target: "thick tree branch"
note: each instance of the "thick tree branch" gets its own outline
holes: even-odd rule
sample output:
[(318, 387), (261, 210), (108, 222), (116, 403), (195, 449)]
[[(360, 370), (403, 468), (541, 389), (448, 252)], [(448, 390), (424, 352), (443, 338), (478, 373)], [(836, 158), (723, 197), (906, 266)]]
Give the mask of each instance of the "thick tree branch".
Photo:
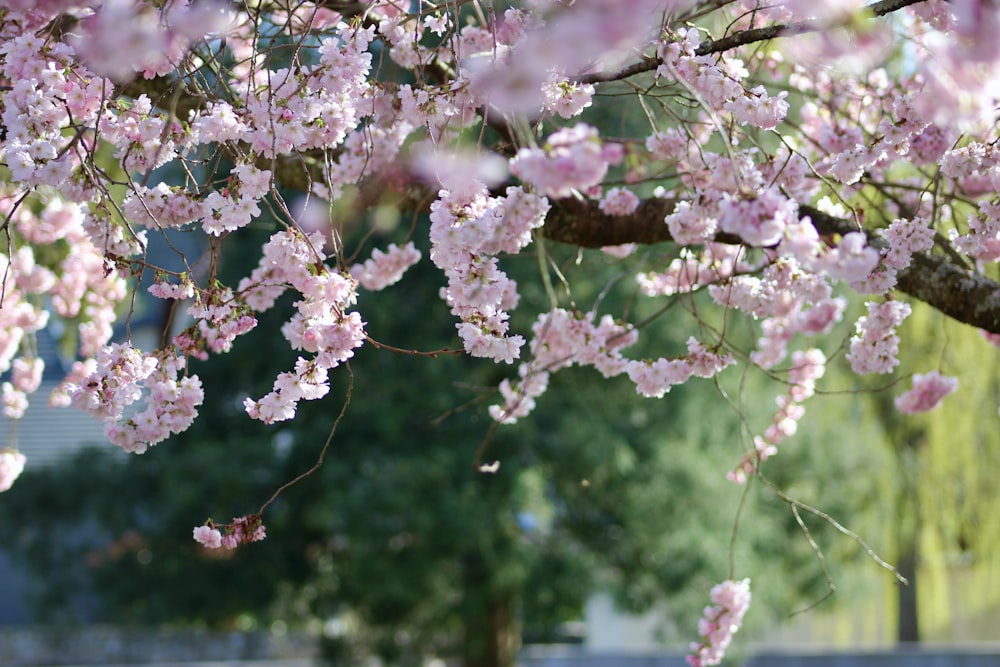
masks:
[[(939, 255), (923, 253), (914, 256), (911, 266), (897, 274), (897, 289), (959, 321), (990, 332), (1000, 334), (1000, 283), (958, 265)], [(585, 248), (596, 248), (632, 243), (644, 245), (673, 242), (664, 218), (674, 210), (675, 200), (656, 198), (642, 200), (635, 212), (627, 216), (612, 216), (603, 212), (597, 201), (568, 198), (553, 201), (542, 230), (547, 239)], [(433, 189), (405, 180), (397, 181), (392, 188), (383, 179), (374, 179), (361, 187), (355, 207), (358, 211), (375, 205), (381, 201), (407, 210), (424, 210), (434, 198)], [(835, 217), (809, 206), (799, 205), (799, 212), (804, 218), (808, 216), (820, 235), (829, 237), (860, 231), (855, 222)], [(719, 233), (713, 240), (723, 243), (738, 244), (742, 242), (737, 236)], [(876, 247), (883, 246), (883, 239), (869, 235), (869, 242)]]
[[(801, 22), (792, 24), (780, 24), (738, 32), (723, 38), (702, 43), (696, 51), (697, 55), (707, 55), (724, 52), (745, 45), (780, 37), (793, 36), (799, 34), (829, 30), (834, 26), (825, 23), (807, 22)], [(866, 7), (865, 12), (877, 17), (886, 15), (924, 0), (881, 0)]]
[[(722, 53), (739, 47), (772, 39), (828, 30), (834, 27), (828, 24), (812, 22), (802, 22), (790, 24), (778, 24), (737, 32), (722, 38), (701, 43), (695, 53), (700, 56)], [(643, 60), (623, 68), (615, 72), (600, 72), (578, 77), (580, 83), (596, 83), (623, 80), (636, 75), (657, 69), (663, 62), (658, 58), (644, 58)], [(882, 0), (867, 6), (866, 11), (875, 16), (883, 16), (924, 0)]]
[(956, 266), (943, 257), (921, 253), (914, 256), (911, 264), (906, 270), (899, 273), (897, 289), (933, 307), (943, 313), (957, 320), (995, 334), (1000, 334), (1000, 284), (981, 275)]
[(628, 216), (608, 216), (591, 200), (564, 199), (554, 201), (543, 228), (545, 237), (552, 240), (588, 248), (596, 248), (630, 243), (651, 244), (672, 240), (664, 218), (674, 210), (675, 200), (651, 198), (641, 201), (637, 210)]
[[(983, 276), (951, 263), (946, 257), (922, 253), (914, 256), (910, 266), (898, 274), (897, 289), (959, 321), (990, 332), (1000, 334), (1000, 284)], [(591, 248), (628, 243), (650, 244), (673, 241), (663, 218), (673, 210), (674, 200), (651, 199), (642, 201), (636, 212), (629, 216), (610, 216), (601, 211), (597, 202), (566, 199), (554, 201), (543, 230), (546, 238), (578, 246)], [(858, 230), (855, 223), (834, 217), (808, 206), (800, 206), (800, 214), (810, 217), (820, 235), (841, 235)], [(725, 243), (739, 243), (739, 239), (721, 234), (714, 239)], [(879, 244), (879, 239), (873, 239), (872, 244)]]

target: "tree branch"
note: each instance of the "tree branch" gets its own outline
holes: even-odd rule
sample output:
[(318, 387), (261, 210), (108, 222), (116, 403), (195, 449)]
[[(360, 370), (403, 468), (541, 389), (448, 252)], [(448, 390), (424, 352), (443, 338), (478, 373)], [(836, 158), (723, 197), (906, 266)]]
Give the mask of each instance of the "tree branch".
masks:
[[(778, 24), (737, 32), (717, 40), (709, 40), (700, 44), (694, 53), (699, 56), (721, 53), (746, 45), (772, 39), (828, 30), (836, 26), (814, 22), (802, 22), (790, 24)], [(662, 59), (646, 57), (641, 61), (625, 67), (615, 72), (601, 72), (582, 76), (577, 79), (581, 83), (597, 83), (622, 80), (638, 74), (655, 70), (662, 64)], [(882, 0), (866, 6), (866, 11), (875, 16), (883, 16), (924, 0)]]
[[(968, 269), (958, 266), (943, 256), (921, 253), (914, 256), (910, 266), (897, 275), (897, 289), (959, 321), (990, 332), (1000, 334), (1000, 284)], [(553, 202), (542, 231), (547, 239), (589, 248), (628, 243), (650, 244), (673, 241), (663, 218), (671, 212), (676, 202), (668, 199), (650, 199), (642, 201), (638, 209), (630, 216), (610, 216), (604, 213), (596, 201), (566, 199)], [(842, 235), (858, 230), (856, 223), (831, 216), (809, 206), (799, 206), (800, 214), (809, 217), (821, 236)], [(741, 243), (733, 235), (719, 234), (714, 240), (725, 243)], [(880, 245), (880, 239), (871, 239), (872, 245)]]
[[(898, 274), (897, 289), (957, 320), (1000, 335), (1000, 284), (954, 263), (939, 255), (919, 254), (914, 256), (911, 266)], [(566, 199), (554, 201), (542, 231), (547, 239), (587, 248), (636, 243), (645, 245), (672, 241), (664, 218), (673, 211), (675, 200), (654, 198), (642, 201), (636, 211), (628, 216), (610, 216), (601, 211), (596, 201)], [(423, 210), (433, 198), (433, 190), (413, 183), (402, 174), (396, 174), (400, 182), (390, 184), (383, 178), (376, 178), (361, 185), (355, 208), (363, 209), (382, 201), (388, 201), (402, 209)], [(306, 190), (310, 179), (322, 181), (319, 163), (300, 156), (280, 156), (259, 166), (275, 170), (275, 182), (287, 187)], [(699, 54), (715, 53), (758, 41), (812, 28), (798, 24), (773, 26), (739, 33), (700, 45)], [(845, 234), (858, 229), (855, 223), (830, 216), (808, 206), (800, 206), (800, 214), (809, 216), (821, 235)], [(149, 81), (135, 80), (118, 93), (133, 96), (146, 93), (156, 102), (163, 99), (176, 83), (160, 78)], [(869, 5), (868, 11), (876, 15), (885, 15), (912, 4), (918, 0), (887, 0)], [(660, 63), (653, 58), (620, 70), (627, 76), (654, 69)], [(193, 97), (178, 114), (199, 108), (206, 103), (204, 98)], [(725, 243), (740, 243), (739, 239), (731, 235), (719, 234), (714, 240)], [(872, 244), (879, 244), (879, 239), (871, 239)]]

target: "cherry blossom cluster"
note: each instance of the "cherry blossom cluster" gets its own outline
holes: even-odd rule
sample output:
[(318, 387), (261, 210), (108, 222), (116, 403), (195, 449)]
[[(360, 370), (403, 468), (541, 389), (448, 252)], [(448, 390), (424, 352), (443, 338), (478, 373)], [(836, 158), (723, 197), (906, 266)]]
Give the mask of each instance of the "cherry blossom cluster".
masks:
[(750, 579), (744, 579), (740, 581), (727, 580), (712, 588), (710, 597), (714, 605), (706, 607), (698, 625), (698, 633), (704, 639), (691, 644), (692, 653), (687, 656), (687, 663), (693, 667), (702, 667), (719, 664), (722, 660), (734, 634), (740, 629), (745, 614), (751, 602)]
[(110, 442), (128, 452), (140, 454), (171, 436), (187, 429), (199, 414), (197, 408), (204, 401), (204, 392), (198, 375), (178, 377), (179, 372), (184, 370), (184, 357), (162, 355), (156, 359), (157, 367), (143, 382), (148, 392), (145, 409), (135, 412), (128, 417), (114, 422), (106, 421), (106, 434)]
[(713, 238), (718, 228), (718, 221), (710, 207), (698, 202), (682, 201), (677, 203), (672, 212), (665, 217), (665, 222), (669, 228), (673, 239), (678, 243), (684, 245), (693, 245), (705, 243)]
[[(197, 409), (204, 397), (200, 379), (195, 375), (178, 378), (178, 374), (184, 367), (184, 357), (163, 353), (156, 356), (146, 355), (129, 344), (113, 343), (101, 351), (95, 360), (75, 365), (62, 390), (68, 396), (72, 406), (85, 410), (103, 421), (109, 442), (129, 452), (141, 454), (150, 446), (163, 441), (171, 435), (186, 430), (197, 416)], [(128, 409), (142, 397), (145, 391), (146, 407), (141, 411)]]
[(937, 371), (932, 371), (926, 374), (914, 374), (912, 388), (898, 397), (895, 401), (896, 408), (905, 414), (913, 414), (932, 410), (939, 406), (942, 400), (958, 389), (958, 378), (943, 376)]
[(801, 111), (804, 132), (812, 143), (811, 158), (815, 169), (845, 185), (855, 185), (865, 177), (882, 177), (895, 162), (907, 161), (919, 167), (937, 162), (952, 145), (956, 133), (945, 123), (935, 124), (936, 119), (921, 106), (920, 100), (926, 99), (922, 78), (891, 80), (884, 70), (872, 68), (866, 77), (837, 77), (821, 63), (802, 63), (794, 80), (815, 93), (814, 99), (807, 101)]
[(248, 130), (242, 137), (255, 152), (267, 156), (319, 148), (331, 148), (341, 144), (362, 118), (361, 102), (369, 95), (368, 75), (373, 55), (366, 50), (374, 37), (375, 28), (343, 23), (337, 27), (339, 39), (324, 39), (319, 46), (319, 62), (316, 66), (262, 72), (247, 82), (241, 96), (246, 102), (242, 120)]
[(639, 204), (639, 197), (633, 192), (625, 188), (618, 187), (607, 190), (600, 202), (600, 207), (602, 211), (609, 215), (618, 216), (626, 216), (634, 212), (637, 208)]
[(906, 303), (892, 300), (883, 302), (867, 302), (868, 315), (858, 319), (856, 326), (856, 334), (850, 339), (850, 348), (847, 357), (852, 369), (858, 374), (889, 373), (898, 365), (899, 338), (894, 331), (911, 313), (911, 307)]
[(750, 75), (741, 59), (725, 56), (720, 60), (710, 56), (700, 56), (696, 54), (701, 41), (699, 30), (682, 28), (674, 34), (666, 33), (658, 48), (658, 54), (662, 62), (657, 71), (657, 77), (680, 80), (689, 86), (709, 108), (729, 111), (738, 122), (769, 130), (778, 126), (788, 113), (787, 92), (782, 92), (772, 98), (762, 85), (748, 90), (740, 83)]
[[(189, 316), (195, 322), (173, 338), (173, 343), (184, 355), (204, 360), (208, 358), (209, 351), (218, 354), (230, 351), (233, 343), (237, 337), (255, 328), (257, 323), (248, 306), (239, 302), (228, 287), (212, 291), (195, 293), (196, 298), (187, 310)], [(194, 290), (183, 282), (176, 286), (166, 286), (162, 283), (154, 283), (149, 289), (155, 295), (175, 299), (187, 299)]]
[(26, 462), (26, 457), (16, 449), (4, 448), (0, 453), (0, 492), (9, 490), (13, 484), (22, 473)]
[(421, 254), (415, 247), (413, 243), (409, 242), (400, 248), (394, 243), (389, 245), (388, 249), (384, 252), (378, 249), (373, 250), (371, 257), (363, 263), (353, 265), (350, 270), (351, 275), (364, 288), (371, 291), (377, 291), (396, 283), (401, 279), (406, 270), (418, 262), (421, 258)]
[(11, 419), (17, 419), (22, 418), (28, 407), (28, 396), (36, 391), (41, 383), (44, 363), (41, 359), (21, 357), (13, 361), (12, 365), (11, 381), (0, 384), (0, 411), (7, 417)]
[(5, 305), (0, 310), (0, 373), (11, 372), (10, 380), (0, 384), (0, 410), (8, 418), (19, 419), (29, 406), (27, 396), (35, 391), (40, 384), (44, 365), (41, 360), (27, 355), (17, 356), (21, 348), (22, 341), (47, 325), (49, 318), (48, 312), (32, 303), (34, 295), (52, 289), (56, 277), (44, 267), (35, 264), (30, 246), (18, 250), (9, 261), (6, 255), (0, 253), (0, 271), (4, 272), (0, 280), (0, 285), (5, 295)]
[(431, 207), (431, 261), (445, 272), (449, 284), (440, 292), (453, 313), (462, 321), (456, 326), (469, 355), (510, 363), (517, 358), (524, 339), (520, 335), (509, 336), (509, 310), (516, 306), (518, 299), (516, 284), (499, 267), (496, 255), (502, 252), (515, 254), (530, 243), (532, 231), (542, 224), (549, 207), (547, 200), (517, 187), (508, 188), (504, 197), (490, 197), (485, 186), (472, 181), (466, 188), (454, 191), (443, 189)]
[(868, 244), (864, 234), (860, 232), (847, 232), (836, 246), (827, 245), (820, 237), (808, 217), (787, 226), (778, 251), (795, 258), (802, 267), (812, 272), (824, 275), (833, 280), (839, 280), (854, 284), (868, 280), (878, 267), (880, 255), (877, 249)]
[[(809, 200), (817, 190), (817, 183), (809, 178), (810, 170), (803, 158), (792, 153), (782, 157), (780, 169), (773, 156), (767, 159), (756, 149), (734, 150), (719, 153), (708, 150), (701, 144), (709, 140), (711, 124), (700, 123), (689, 131), (695, 140), (678, 144), (683, 147), (681, 153), (673, 155), (669, 161), (677, 161), (681, 182), (687, 189), (685, 199), (699, 206), (677, 222), (682, 231), (690, 225), (695, 228), (687, 232), (693, 242), (704, 242), (715, 229), (723, 212), (728, 213), (730, 230), (734, 234), (746, 233), (755, 243), (766, 245), (760, 237), (780, 239), (780, 229), (797, 219), (795, 203), (791, 200)], [(744, 225), (735, 215), (742, 208), (753, 217)], [(711, 229), (702, 232), (699, 228)]]
[(278, 297), (290, 287), (303, 297), (295, 303), (296, 312), (280, 329), (292, 349), (314, 354), (312, 359), (298, 358), (294, 371), (278, 374), (271, 392), (259, 399), (246, 398), (244, 406), (249, 416), (268, 424), (293, 418), (300, 400), (316, 400), (328, 394), (328, 371), (350, 359), (365, 340), (364, 322), (356, 311), (347, 312), (356, 300), (356, 281), (326, 266), (323, 237), (317, 233), (308, 236), (293, 230), (275, 233), (264, 247), (264, 254), (257, 268), (239, 284), (240, 300), (247, 308), (260, 312), (269, 309)]
[(761, 320), (762, 335), (757, 342), (757, 349), (751, 353), (751, 359), (762, 368), (770, 368), (781, 362), (787, 355), (787, 344), (795, 334), (813, 336), (829, 332), (842, 317), (847, 303), (842, 298), (834, 297), (832, 288), (822, 275), (807, 271), (792, 257), (783, 257), (765, 266), (759, 275), (739, 275), (723, 284), (709, 285), (709, 293), (718, 304), (745, 312)]
[(246, 399), (244, 404), (247, 412), (251, 417), (269, 424), (278, 421), (284, 421), (294, 418), (299, 400), (316, 400), (326, 395), (329, 390), (327, 369), (314, 360), (308, 361), (300, 356), (296, 362), (294, 372), (284, 372), (279, 374), (273, 384), (273, 391), (258, 400)]
[(775, 401), (779, 410), (773, 415), (771, 424), (762, 436), (758, 435), (753, 437), (753, 450), (743, 456), (740, 462), (727, 476), (730, 481), (742, 484), (756, 471), (758, 465), (777, 453), (778, 447), (786, 438), (797, 433), (798, 423), (806, 412), (801, 404), (815, 393), (815, 382), (825, 374), (826, 358), (822, 351), (813, 348), (805, 351), (797, 351), (792, 354), (791, 366), (788, 372), (789, 389), (786, 393), (777, 397)]
[(204, 547), (210, 549), (217, 549), (221, 548), (234, 549), (240, 545), (263, 540), (266, 536), (265, 527), (259, 515), (254, 514), (245, 516), (234, 518), (230, 524), (221, 525), (209, 520), (204, 524), (193, 529), (193, 538)]
[(269, 171), (257, 169), (251, 165), (237, 165), (233, 170), (232, 187), (213, 191), (203, 201), (204, 216), (202, 220), (203, 231), (212, 236), (218, 236), (245, 226), (260, 215), (259, 200), (268, 192), (271, 175)]
[(777, 244), (783, 236), (786, 226), (797, 220), (797, 208), (794, 202), (785, 197), (776, 187), (769, 187), (751, 196), (734, 197), (726, 193), (719, 204), (719, 214), (718, 225), (720, 230), (737, 235), (750, 246), (769, 246)]
[(491, 26), (467, 25), (460, 30), (457, 53), (461, 80), (467, 80), (478, 106), (484, 105), (504, 113), (535, 115), (544, 110), (568, 119), (589, 105), (594, 89), (592, 85), (575, 81), (573, 75), (597, 64), (611, 67), (654, 42), (661, 24), (663, 12), (688, 7), (688, 0), (597, 0), (573, 6), (571, 10), (556, 3), (526, 3), (524, 8), (512, 7), (506, 10), (500, 20)]
[(621, 352), (637, 340), (639, 332), (605, 315), (595, 325), (590, 314), (573, 313), (564, 309), (555, 309), (539, 318), (533, 326), (534, 335), (529, 345), (533, 358), (519, 366), (517, 381), (504, 380), (499, 387), (504, 404), (490, 406), (490, 414), (498, 422), (511, 423), (530, 414), (536, 404), (536, 399), (546, 391), (551, 373), (571, 365), (592, 366), (607, 378), (625, 374), (635, 383), (637, 394), (661, 399), (674, 385), (682, 384), (692, 377), (711, 378), (734, 362), (730, 354), (709, 349), (692, 336), (687, 342), (687, 354), (676, 358), (661, 358), (653, 360), (628, 360)]
[(156, 370), (158, 362), (155, 357), (146, 355), (129, 343), (113, 343), (100, 351), (95, 360), (85, 365), (90, 372), (80, 379), (79, 383), (67, 388), (73, 406), (83, 410), (106, 422), (114, 423), (124, 415), (125, 408), (141, 398), (143, 382)]
[(518, 371), (519, 381), (504, 380), (499, 387), (504, 404), (490, 406), (490, 415), (499, 423), (512, 423), (530, 413), (535, 408), (535, 400), (545, 392), (551, 372), (577, 364), (594, 366), (604, 377), (612, 377), (625, 371), (628, 361), (620, 352), (637, 340), (637, 331), (616, 322), (608, 315), (603, 316), (595, 325), (590, 316), (558, 308), (540, 316), (532, 327), (534, 334), (529, 345), (532, 360), (520, 364)]
[(0, 55), (3, 59), (2, 78), (14, 84), (4, 95), (3, 121), (7, 136), (3, 149), (13, 182), (19, 182), (28, 187), (47, 185), (55, 187), (63, 185), (78, 162), (76, 152), (67, 149), (75, 142), (73, 135), (65, 136), (63, 130), (72, 126), (87, 127), (96, 122), (102, 97), (111, 92), (112, 84), (82, 67), (68, 73), (64, 63), (72, 62), (74, 52), (71, 46), (62, 42), (48, 43), (30, 32), (6, 39), (0, 46)]
[(182, 301), (193, 297), (195, 293), (195, 286), (189, 275), (185, 273), (181, 275), (179, 283), (171, 283), (165, 274), (157, 274), (155, 278), (154, 283), (147, 288), (148, 292), (157, 298), (178, 300)]
[(980, 262), (994, 262), (1000, 259), (1000, 203), (993, 201), (984, 201), (979, 203), (979, 214), (968, 216), (968, 233), (954, 239), (954, 245), (966, 254)]
[(725, 282), (737, 272), (751, 271), (753, 266), (744, 260), (745, 255), (738, 246), (718, 243), (709, 243), (699, 250), (684, 248), (677, 259), (673, 259), (662, 271), (649, 271), (637, 274), (637, 281), (641, 291), (648, 296), (668, 296), (692, 292), (707, 286), (711, 291), (711, 286)]
[(558, 199), (570, 196), (575, 192), (586, 192), (601, 181), (607, 172), (609, 164), (617, 164), (622, 158), (621, 147), (616, 144), (604, 144), (600, 139), (597, 129), (580, 122), (571, 128), (562, 129), (547, 137), (543, 145), (536, 148), (521, 148), (510, 164), (511, 172), (530, 185), (543, 195)]
[(123, 211), (130, 221), (141, 226), (153, 228), (181, 227), (197, 220), (209, 214), (202, 202), (192, 193), (178, 187), (171, 187), (164, 183), (160, 183), (151, 189), (140, 185), (125, 197), (122, 206)]
[(112, 0), (104, 4), (101, 11), (86, 18), (82, 23), (81, 30), (73, 40), (81, 58), (95, 71), (116, 80), (126, 80), (139, 73), (148, 79), (169, 74), (180, 64), (192, 42), (202, 41), (208, 35), (225, 29), (229, 19), (223, 2), (191, 3), (186, 0), (166, 5), (162, 10), (156, 9), (153, 4), (141, 1)]
[(921, 50), (920, 73), (924, 80), (922, 94), (914, 101), (922, 110), (936, 121), (948, 122), (969, 128), (989, 127), (994, 121), (997, 96), (996, 84), (1000, 75), (1000, 51), (992, 37), (1000, 25), (1000, 11), (990, 3), (967, 1), (948, 4), (936, 0), (917, 4), (910, 11), (932, 29), (914, 36), (914, 41)]
[(881, 250), (879, 265), (872, 269), (871, 274), (860, 280), (853, 280), (851, 286), (860, 293), (883, 294), (896, 285), (898, 272), (909, 267), (914, 254), (930, 250), (934, 244), (934, 232), (925, 219), (917, 217), (912, 219), (898, 219), (892, 222), (889, 227), (881, 232), (881, 236), (887, 241), (888, 245)]
[(653, 360), (635, 360), (628, 362), (625, 371), (636, 386), (636, 390), (639, 395), (661, 399), (673, 386), (685, 383), (692, 377), (711, 378), (735, 362), (729, 353), (709, 350), (692, 336), (687, 342), (688, 354), (679, 358), (660, 358)]
[(572, 82), (567, 79), (554, 76), (542, 85), (543, 101), (543, 108), (548, 111), (557, 114), (565, 119), (580, 115), (584, 109), (590, 106), (595, 89), (593, 85)]

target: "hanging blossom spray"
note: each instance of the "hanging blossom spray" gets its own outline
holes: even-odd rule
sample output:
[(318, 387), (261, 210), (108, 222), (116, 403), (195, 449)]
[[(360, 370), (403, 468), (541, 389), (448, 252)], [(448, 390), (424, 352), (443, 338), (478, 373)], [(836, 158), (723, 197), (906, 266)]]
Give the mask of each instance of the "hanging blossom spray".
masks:
[(711, 599), (714, 605), (705, 608), (703, 617), (699, 621), (698, 631), (704, 640), (691, 643), (692, 653), (685, 658), (691, 667), (701, 667), (720, 663), (733, 636), (741, 627), (743, 617), (749, 606), (751, 599), (749, 578), (738, 581), (726, 580), (711, 589)]

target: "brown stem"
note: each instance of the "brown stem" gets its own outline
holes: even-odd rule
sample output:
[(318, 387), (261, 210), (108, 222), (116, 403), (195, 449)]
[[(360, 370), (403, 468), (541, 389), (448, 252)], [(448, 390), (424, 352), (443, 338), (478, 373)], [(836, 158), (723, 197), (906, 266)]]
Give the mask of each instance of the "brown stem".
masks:
[[(701, 43), (694, 53), (699, 56), (723, 53), (739, 47), (772, 39), (831, 29), (831, 25), (812, 22), (800, 22), (789, 24), (778, 24), (741, 31), (716, 40), (711, 40)], [(660, 58), (644, 58), (643, 60), (625, 67), (615, 72), (600, 72), (581, 76), (578, 80), (582, 83), (596, 83), (621, 80), (657, 69), (662, 62)], [(883, 0), (867, 6), (866, 11), (875, 16), (883, 16), (923, 0)]]

